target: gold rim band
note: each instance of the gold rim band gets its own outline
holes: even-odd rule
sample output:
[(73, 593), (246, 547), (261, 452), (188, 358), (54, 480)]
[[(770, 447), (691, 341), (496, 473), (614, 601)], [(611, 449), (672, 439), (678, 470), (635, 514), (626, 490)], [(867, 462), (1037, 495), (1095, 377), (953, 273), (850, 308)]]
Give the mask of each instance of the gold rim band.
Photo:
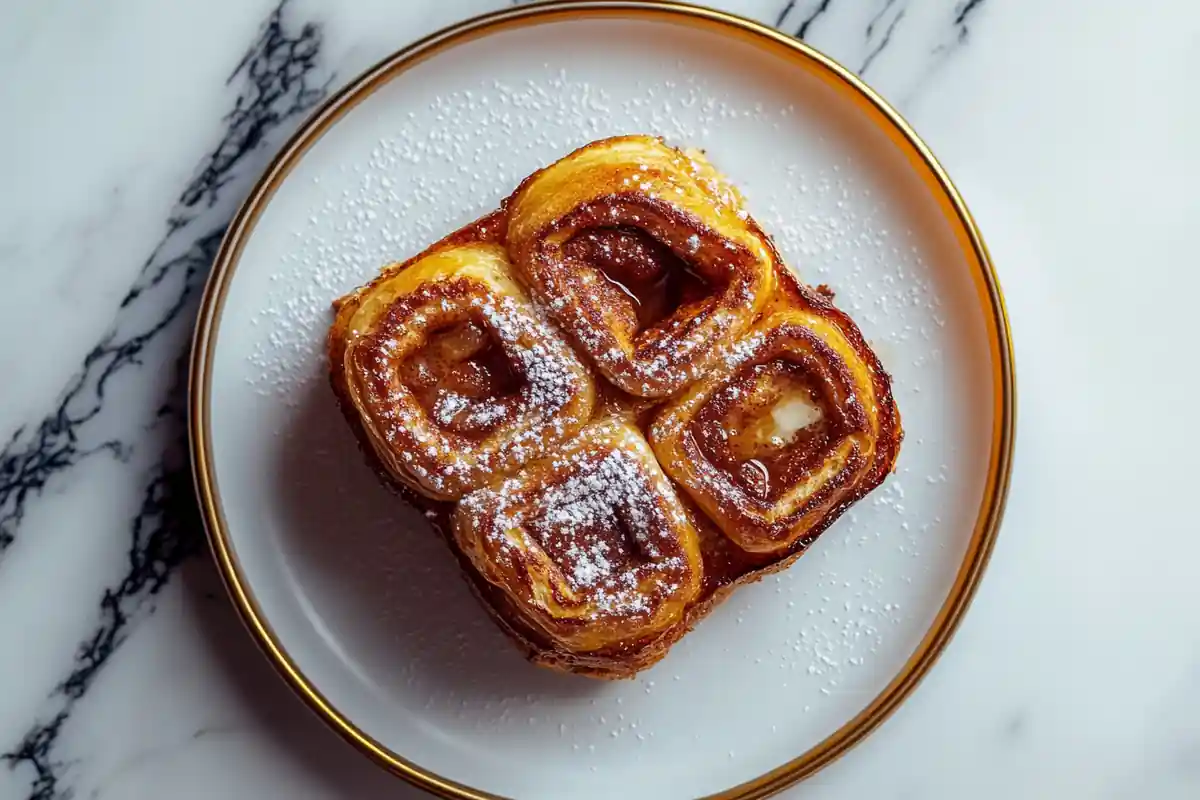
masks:
[(222, 309), (240, 254), (260, 214), (300, 158), (331, 126), (384, 83), (423, 60), (459, 44), (506, 29), (567, 19), (610, 17), (664, 19), (702, 25), (785, 54), (855, 102), (905, 154), (930, 189), (974, 269), (972, 273), (988, 326), (994, 385), (994, 419), (986, 487), (971, 539), (950, 591), (929, 630), (896, 677), (859, 714), (802, 755), (753, 780), (709, 796), (707, 800), (748, 800), (767, 797), (817, 772), (854, 746), (883, 722), (915, 688), (945, 648), (969, 606), (993, 549), (1008, 493), (1015, 437), (1016, 392), (1011, 332), (1002, 293), (983, 239), (963, 200), (934, 155), (900, 114), (849, 70), (801, 42), (765, 25), (728, 13), (662, 0), (558, 0), (479, 16), (433, 34), (384, 59), (326, 101), (280, 151), (238, 211), (226, 233), (204, 293), (196, 327), (190, 367), (189, 432), (196, 489), (214, 556), (235, 606), (261, 649), (299, 696), (342, 737), (396, 775), (437, 796), (459, 800), (496, 800), (500, 796), (453, 782), (403, 758), (366, 734), (331, 705), (294, 663), (267, 622), (234, 555), (213, 470), (210, 411), (212, 356)]

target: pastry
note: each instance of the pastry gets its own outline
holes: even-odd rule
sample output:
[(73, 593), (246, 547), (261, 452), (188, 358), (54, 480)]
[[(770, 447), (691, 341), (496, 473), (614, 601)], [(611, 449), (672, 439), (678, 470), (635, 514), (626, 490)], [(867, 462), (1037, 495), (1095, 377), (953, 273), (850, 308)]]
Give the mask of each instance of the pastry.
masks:
[(453, 540), (485, 581), (503, 593), (531, 649), (570, 654), (569, 665), (578, 669), (617, 670), (628, 668), (628, 656), (667, 636), (677, 628), (701, 590), (703, 567), (698, 534), (674, 489), (638, 428), (616, 415), (596, 421), (555, 454), (529, 464), (517, 474), (469, 494), (457, 505), (453, 519)]
[(731, 540), (747, 552), (786, 553), (802, 537), (811, 537), (832, 510), (860, 496), (859, 485), (875, 487), (891, 468), (896, 450), (887, 434), (897, 426), (887, 381), (856, 329), (838, 324), (839, 313), (818, 295), (801, 295), (761, 320), (727, 355), (724, 364), (682, 392), (657, 415), (649, 431), (656, 453), (667, 471)]
[(888, 376), (853, 322), (824, 294), (804, 284), (783, 264), (769, 238), (744, 210), (741, 196), (699, 152), (675, 150), (653, 136), (625, 136), (594, 142), (527, 178), (497, 210), (339, 300), (328, 344), (332, 384), (345, 416), (378, 473), (430, 518), (459, 560), (464, 576), (491, 615), (536, 664), (603, 678), (625, 678), (650, 665), (736, 587), (788, 566), (850, 505), (877, 486), (893, 468), (903, 435)]
[(741, 208), (740, 197), (708, 164), (701, 153), (684, 154), (648, 137), (622, 137), (577, 151), (526, 179), (508, 202), (508, 246), (525, 281), (574, 343), (612, 384), (634, 396), (664, 398), (707, 371), (718, 350), (741, 338), (771, 296), (776, 277), (770, 245)]
[(507, 252), (495, 239), (495, 229), (484, 224), (469, 234), (450, 238), (395, 271), (391, 269), (340, 305), (337, 327), (345, 329), (345, 345), (338, 357), (344, 365), (345, 394), (355, 409), (370, 445), (392, 479), (432, 499), (455, 500), (493, 478), (510, 472), (576, 433), (591, 416), (597, 392), (589, 372), (557, 333), (545, 323), (520, 284), (514, 280)]

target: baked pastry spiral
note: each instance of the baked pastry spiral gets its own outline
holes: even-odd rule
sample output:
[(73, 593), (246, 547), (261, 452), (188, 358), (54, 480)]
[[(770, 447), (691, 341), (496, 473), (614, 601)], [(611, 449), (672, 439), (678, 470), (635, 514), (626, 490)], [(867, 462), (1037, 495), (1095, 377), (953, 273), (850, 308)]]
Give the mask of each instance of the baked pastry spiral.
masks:
[(683, 153), (652, 137), (630, 136), (583, 148), (527, 178), (509, 201), (508, 246), (518, 268), (536, 296), (606, 378), (628, 394), (653, 398), (666, 397), (705, 372), (716, 352), (748, 329), (771, 294), (775, 276), (769, 244), (741, 208), (740, 195), (697, 153)]
[(733, 542), (751, 553), (785, 553), (803, 537), (812, 537), (834, 510), (861, 496), (863, 485), (875, 486), (891, 468), (895, 455), (897, 426), (889, 388), (875, 359), (855, 329), (843, 330), (829, 304), (815, 295), (766, 316), (740, 343), (724, 352), (724, 365), (688, 389), (656, 416), (650, 431), (656, 454), (669, 473)]
[(445, 243), (388, 272), (341, 303), (338, 326), (346, 331), (339, 355), (347, 393), (376, 455), (394, 479), (433, 499), (452, 500), (529, 461), (576, 433), (590, 417), (595, 400), (595, 383), (574, 353), (544, 322), (512, 275), (505, 248), (487, 239)]
[(508, 595), (525, 623), (553, 648), (580, 658), (654, 638), (678, 623), (700, 590), (703, 568), (697, 535), (678, 497), (637, 427), (619, 419), (606, 419), (587, 427), (557, 454), (528, 465), (517, 474), (471, 493), (458, 504), (453, 521), (454, 539), (481, 575)]
[(423, 511), (447, 541), (484, 607), (535, 663), (600, 678), (625, 678), (650, 665), (735, 588), (789, 565), (850, 505), (877, 486), (894, 467), (903, 435), (888, 376), (851, 319), (794, 276), (744, 207), (742, 197), (698, 152), (681, 152), (650, 136), (626, 136), (594, 142), (527, 178), (500, 208), (338, 301), (328, 341), (331, 382), (346, 417), (378, 473)]

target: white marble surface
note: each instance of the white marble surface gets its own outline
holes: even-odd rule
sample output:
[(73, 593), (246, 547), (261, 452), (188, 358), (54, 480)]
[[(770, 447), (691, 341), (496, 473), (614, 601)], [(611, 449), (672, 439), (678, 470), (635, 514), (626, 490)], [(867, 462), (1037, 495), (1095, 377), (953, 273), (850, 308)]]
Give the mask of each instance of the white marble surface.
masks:
[[(11, 0), (0, 10), (0, 405), (0, 798), (416, 797), (325, 730), (282, 685), (239, 626), (205, 552), (181, 448), (183, 401), (178, 371), (203, 277), (225, 222), (273, 151), (320, 97), (384, 54), (444, 24), (504, 4), (499, 0), (419, 0), (157, 2), (149, 0), (83, 5), (57, 0)], [(787, 796), (801, 798), (1192, 798), (1200, 796), (1200, 529), (1191, 508), (1197, 379), (1190, 324), (1200, 282), (1188, 236), (1198, 218), (1200, 6), (1188, 0), (797, 0), (726, 0), (720, 6), (778, 24), (860, 71), (905, 113), (943, 160), (984, 227), (1007, 294), (1016, 338), (1021, 401), (1017, 459), (1008, 516), (987, 577), (959, 635), (928, 679), (896, 715), (856, 751)]]

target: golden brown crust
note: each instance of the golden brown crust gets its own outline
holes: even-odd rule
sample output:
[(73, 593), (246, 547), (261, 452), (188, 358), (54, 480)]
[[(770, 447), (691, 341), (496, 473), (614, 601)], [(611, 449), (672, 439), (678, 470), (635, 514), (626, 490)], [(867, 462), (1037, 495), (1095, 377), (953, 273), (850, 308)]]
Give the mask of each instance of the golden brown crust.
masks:
[(831, 315), (797, 298), (764, 317), (736, 347), (726, 353), (725, 370), (714, 371), (667, 405), (654, 421), (649, 432), (658, 456), (669, 472), (733, 542), (749, 552), (784, 553), (834, 508), (861, 495), (860, 484), (872, 489), (891, 467), (899, 443), (886, 382), (873, 354), (860, 341), (857, 348)]
[(465, 497), (457, 506), (453, 521), (454, 542), (486, 580), (506, 593), (526, 623), (567, 652), (580, 655), (626, 648), (632, 643), (653, 639), (680, 621), (687, 606), (695, 601), (702, 584), (702, 560), (696, 530), (640, 431), (624, 418), (606, 417), (586, 427), (567, 447)]
[(597, 392), (590, 373), (566, 343), (547, 325), (513, 277), (505, 248), (498, 241), (460, 236), (392, 269), (338, 309), (345, 391), (377, 456), (394, 480), (434, 499), (455, 500), (488, 482), (495, 475), (509, 473), (574, 435), (590, 419)]
[[(523, 279), (596, 368), (618, 387), (631, 395), (654, 398), (667, 397), (706, 372), (717, 352), (747, 330), (771, 295), (775, 276), (768, 242), (740, 207), (740, 196), (717, 175), (701, 154), (680, 152), (651, 137), (631, 136), (603, 140), (580, 149), (526, 179), (508, 202), (508, 248)], [(670, 279), (691, 274), (692, 296), (646, 318), (646, 304), (660, 299)]]
[[(787, 567), (852, 504), (877, 486), (893, 468), (903, 436), (888, 376), (850, 318), (832, 305), (830, 296), (802, 283), (784, 266), (768, 236), (741, 209), (740, 196), (701, 158), (674, 151), (647, 137), (619, 137), (594, 143), (531, 177), (494, 213), (446, 238), (339, 301), (328, 339), (331, 384), (345, 416), (376, 473), (429, 518), (457, 556), (465, 579), (493, 619), (533, 662), (550, 668), (607, 679), (629, 677), (651, 665), (736, 588)], [(478, 284), (455, 288), (463, 275), (428, 268), (448, 253), (465, 261), (516, 262), (517, 286), (485, 279), (484, 288), (504, 297), (519, 296), (525, 282), (536, 301), (569, 292), (569, 308), (585, 308), (584, 317), (552, 314), (599, 375), (570, 371), (573, 406), (558, 434), (533, 452), (471, 473), (470, 480), (423, 482), (396, 448), (403, 433), (380, 437), (379, 424), (397, 385), (412, 385), (417, 411), (435, 419), (432, 433), (473, 435), (478, 442), (496, 431), (473, 418), (434, 413), (447, 385), (492, 409), (481, 416), (522, 431), (530, 421), (512, 410), (521, 403), (484, 392), (504, 383), (478, 355), (479, 330), (428, 326), (419, 357), (384, 344), (412, 330), (412, 311), (436, 295), (437, 308), (480, 296)], [(720, 441), (710, 433), (730, 420), (756, 431), (786, 397), (809, 397), (822, 419), (767, 447), (768, 480), (742, 474), (758, 439)], [(633, 282), (619, 287), (631, 302), (616, 303), (603, 288), (592, 295), (578, 278), (586, 268), (598, 279), (660, 278), (695, 269), (702, 284), (654, 294)], [(606, 362), (587, 346), (572, 319), (619, 338), (624, 354)], [(723, 277), (716, 257), (699, 264), (686, 242), (694, 234), (726, 251)], [(702, 323), (715, 308), (737, 317), (706, 340)], [(751, 300), (722, 306), (720, 289), (742, 280)], [(670, 349), (661, 342), (685, 330), (704, 347)], [(648, 370), (639, 357), (651, 353), (667, 357), (671, 369)], [(674, 206), (658, 196), (681, 186), (684, 201)], [(374, 404), (364, 401), (371, 371), (378, 380)], [(629, 190), (631, 152), (641, 181)], [(794, 490), (814, 475), (824, 477), (805, 493)], [(555, 172), (559, 165), (583, 159), (585, 168)], [(841, 447), (845, 452), (827, 472), (820, 467)], [(519, 391), (520, 375), (507, 390)]]

